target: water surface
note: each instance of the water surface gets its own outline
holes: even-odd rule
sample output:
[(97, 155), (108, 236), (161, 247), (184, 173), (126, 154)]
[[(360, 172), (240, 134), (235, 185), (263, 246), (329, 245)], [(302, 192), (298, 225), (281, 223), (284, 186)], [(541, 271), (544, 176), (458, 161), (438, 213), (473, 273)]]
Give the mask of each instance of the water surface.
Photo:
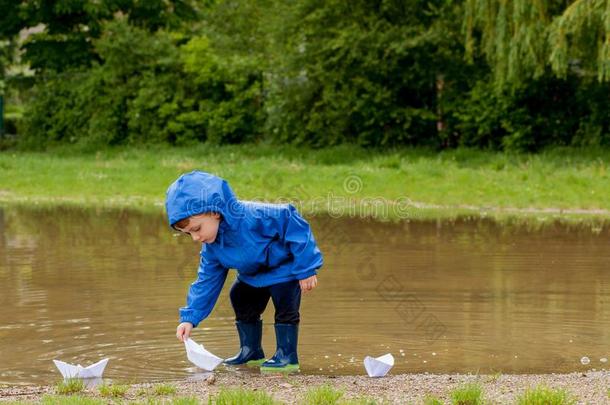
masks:
[[(380, 223), (366, 219), (309, 218), (325, 257), (325, 267), (320, 271), (318, 289), (303, 297), (300, 353), (302, 372), (325, 374), (363, 374), (363, 356), (393, 353), (397, 361), (393, 373), (431, 372), (516, 373), (560, 372), (606, 368), (610, 352), (610, 284), (608, 275), (610, 230), (604, 227), (596, 231), (553, 225), (535, 231), (522, 227), (505, 227), (486, 221)], [(0, 384), (42, 384), (55, 382), (59, 378), (51, 359), (87, 364), (110, 356), (106, 376), (126, 382), (181, 378), (197, 373), (186, 360), (182, 345), (175, 338), (177, 308), (183, 305), (187, 288), (196, 275), (199, 247), (186, 236), (177, 236), (167, 229), (163, 216), (121, 211), (5, 208), (0, 213)], [(235, 272), (231, 272), (214, 313), (195, 330), (194, 338), (222, 358), (233, 355), (238, 345), (232, 311), (227, 294)], [(274, 352), (273, 309), (271, 302), (265, 314), (264, 348), (269, 357)], [(580, 363), (583, 356), (590, 358), (589, 365)]]

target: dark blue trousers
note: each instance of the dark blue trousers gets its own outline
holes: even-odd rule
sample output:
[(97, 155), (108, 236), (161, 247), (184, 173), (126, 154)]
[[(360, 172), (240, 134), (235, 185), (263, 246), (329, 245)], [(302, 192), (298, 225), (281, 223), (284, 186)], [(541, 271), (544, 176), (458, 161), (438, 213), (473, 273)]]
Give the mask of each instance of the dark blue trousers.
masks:
[(236, 280), (230, 290), (230, 298), (236, 317), (236, 321), (252, 323), (259, 320), (267, 305), (270, 298), (272, 299), (275, 309), (275, 323), (294, 324), (298, 324), (300, 320), (300, 316), (299, 312), (301, 297), (301, 292), (299, 281), (295, 280), (259, 288), (253, 287), (243, 282)]

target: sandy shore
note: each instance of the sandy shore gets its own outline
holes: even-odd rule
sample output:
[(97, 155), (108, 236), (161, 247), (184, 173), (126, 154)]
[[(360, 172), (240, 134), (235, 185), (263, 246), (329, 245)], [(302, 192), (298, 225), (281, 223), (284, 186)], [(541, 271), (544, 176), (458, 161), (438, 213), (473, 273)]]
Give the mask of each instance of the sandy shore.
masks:
[[(374, 379), (363, 376), (346, 376), (280, 375), (263, 375), (248, 373), (221, 373), (201, 375), (196, 379), (167, 382), (177, 387), (177, 396), (196, 396), (204, 400), (224, 387), (236, 387), (267, 392), (277, 399), (289, 403), (298, 403), (308, 389), (319, 385), (328, 384), (337, 389), (344, 391), (344, 398), (366, 397), (395, 404), (420, 404), (425, 396), (431, 394), (447, 401), (449, 391), (465, 383), (477, 382), (482, 385), (485, 399), (494, 404), (512, 404), (516, 396), (523, 392), (526, 388), (544, 384), (552, 388), (563, 388), (577, 397), (579, 404), (610, 404), (608, 393), (610, 386), (610, 370), (582, 373), (530, 375), (511, 375), (413, 374), (390, 375), (383, 378)], [(35, 400), (47, 393), (53, 394), (54, 388), (50, 387), (8, 387), (0, 388), (0, 400)], [(127, 399), (137, 399), (138, 392), (155, 384), (134, 384), (127, 393)], [(88, 389), (88, 395), (97, 396), (99, 392), (95, 389)]]

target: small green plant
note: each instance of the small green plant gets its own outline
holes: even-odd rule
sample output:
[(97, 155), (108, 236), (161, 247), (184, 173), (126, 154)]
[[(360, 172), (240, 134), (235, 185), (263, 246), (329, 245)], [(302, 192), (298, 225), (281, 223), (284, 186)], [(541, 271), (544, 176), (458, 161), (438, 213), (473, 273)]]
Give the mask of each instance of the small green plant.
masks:
[(202, 403), (197, 398), (193, 397), (178, 397), (180, 398), (175, 398), (171, 401), (171, 405), (199, 405)]
[(346, 400), (345, 399), (340, 401), (339, 404), (344, 405), (377, 405), (378, 403), (376, 400), (368, 397), (357, 397), (357, 398)]
[(500, 372), (496, 372), (493, 374), (489, 375), (487, 381), (485, 382), (493, 383), (497, 381), (502, 375), (502, 373)]
[(177, 390), (175, 386), (170, 384), (159, 384), (154, 386), (153, 391), (155, 395), (172, 395), (176, 394)]
[(423, 401), (423, 404), (426, 405), (443, 405), (443, 403), (437, 396), (431, 395), (426, 395), (426, 396)]
[(56, 394), (66, 395), (70, 394), (79, 393), (83, 391), (85, 387), (83, 381), (79, 379), (67, 379), (60, 381), (56, 384)]
[(476, 383), (470, 383), (457, 388), (450, 392), (450, 397), (453, 405), (483, 405), (483, 396), (482, 389), (480, 385)]
[(517, 398), (517, 405), (571, 405), (576, 403), (576, 399), (563, 389), (552, 389), (541, 385), (532, 389), (528, 389)]
[(14, 401), (3, 401), (2, 404), (5, 405), (34, 405), (34, 402), (25, 401), (23, 400), (18, 400)]
[(336, 390), (329, 385), (321, 385), (323, 386), (316, 387), (309, 390), (305, 393), (304, 404), (309, 405), (327, 405), (338, 404), (340, 400), (344, 393), (341, 391)]
[(98, 387), (101, 396), (106, 397), (110, 397), (117, 398), (124, 397), (129, 388), (129, 385), (119, 384), (104, 384)]
[(45, 395), (40, 402), (36, 402), (45, 405), (103, 405), (106, 403), (99, 399), (89, 398), (77, 395), (73, 396), (67, 396)]
[(210, 397), (209, 404), (224, 405), (272, 405), (277, 403), (273, 398), (264, 392), (252, 391), (241, 389), (223, 389), (214, 397)]

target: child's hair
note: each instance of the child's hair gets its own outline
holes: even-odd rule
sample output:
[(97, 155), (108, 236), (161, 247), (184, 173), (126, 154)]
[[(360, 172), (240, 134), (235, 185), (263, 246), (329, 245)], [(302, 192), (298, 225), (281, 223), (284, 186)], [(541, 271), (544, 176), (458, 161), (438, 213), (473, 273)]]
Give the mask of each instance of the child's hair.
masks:
[(190, 221), (190, 217), (188, 217), (178, 221), (172, 225), (173, 228), (177, 230), (179, 229), (177, 228), (183, 229), (188, 225)]
[(176, 230), (180, 230), (177, 228), (184, 229), (189, 224), (190, 220), (191, 217), (188, 217), (178, 221), (172, 225), (172, 229), (173, 228)]

